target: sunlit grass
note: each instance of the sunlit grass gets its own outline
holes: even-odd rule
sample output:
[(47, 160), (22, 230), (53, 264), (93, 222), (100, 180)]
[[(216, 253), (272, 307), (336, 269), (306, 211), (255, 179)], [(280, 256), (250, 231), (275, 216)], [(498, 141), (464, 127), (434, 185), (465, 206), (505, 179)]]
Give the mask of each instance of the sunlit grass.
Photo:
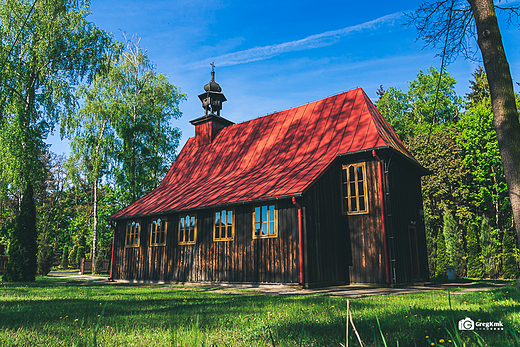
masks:
[[(345, 341), (346, 299), (319, 295), (308, 296), (268, 295), (246, 292), (242, 294), (195, 290), (185, 290), (165, 285), (100, 285), (92, 282), (70, 281), (64, 284), (62, 279), (44, 277), (31, 284), (0, 284), (0, 343), (5, 346), (60, 346), (87, 345), (93, 341), (95, 326), (99, 325), (95, 340), (101, 346), (269, 346), (274, 342), (276, 346), (338, 346)], [(415, 346), (441, 345), (445, 346), (478, 345), (475, 332), (461, 330), (459, 342), (449, 335), (456, 332), (453, 323), (465, 317), (483, 321), (503, 321), (506, 331), (477, 331), (489, 346), (515, 345), (514, 332), (519, 336), (520, 320), (520, 293), (513, 286), (509, 285), (500, 289), (451, 295), (451, 310), (447, 292), (434, 291), (410, 295), (391, 295), (350, 300), (354, 321), (364, 343), (369, 346), (383, 346), (377, 323), (378, 318), (388, 346)], [(352, 336), (350, 347), (358, 345)]]

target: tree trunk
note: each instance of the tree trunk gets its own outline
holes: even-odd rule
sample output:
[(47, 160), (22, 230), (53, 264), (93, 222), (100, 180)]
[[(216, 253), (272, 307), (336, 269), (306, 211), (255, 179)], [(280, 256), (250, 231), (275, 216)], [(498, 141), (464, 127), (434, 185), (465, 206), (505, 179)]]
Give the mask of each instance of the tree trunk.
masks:
[(98, 222), (97, 211), (97, 194), (98, 178), (96, 177), (94, 181), (94, 191), (93, 212), (93, 234), (92, 255), (92, 266), (93, 272), (96, 272), (95, 266), (95, 262), (97, 249), (96, 250), (97, 240), (97, 226)]
[(512, 80), (499, 29), (494, 7), (493, 0), (468, 0), (471, 6), (476, 24), (478, 36), (478, 44), (480, 48), (490, 89), (492, 106), (494, 118), (494, 127), (496, 131), (506, 181), (508, 188), (518, 240), (520, 241), (520, 125), (518, 112), (516, 106)]

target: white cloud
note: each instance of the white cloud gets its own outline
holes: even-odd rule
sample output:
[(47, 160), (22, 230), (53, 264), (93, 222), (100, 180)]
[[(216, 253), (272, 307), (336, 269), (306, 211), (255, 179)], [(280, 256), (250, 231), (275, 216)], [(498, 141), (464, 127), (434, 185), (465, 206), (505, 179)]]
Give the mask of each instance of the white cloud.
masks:
[(378, 28), (382, 25), (392, 25), (397, 21), (398, 23), (403, 16), (400, 12), (381, 17), (367, 22), (352, 26), (309, 36), (302, 39), (278, 44), (260, 47), (255, 47), (250, 49), (226, 54), (207, 59), (189, 66), (194, 69), (207, 67), (210, 62), (214, 62), (218, 67), (226, 66), (230, 66), (268, 59), (283, 53), (295, 51), (311, 49), (327, 46), (337, 43), (343, 37), (355, 32), (359, 32), (365, 30), (374, 30)]

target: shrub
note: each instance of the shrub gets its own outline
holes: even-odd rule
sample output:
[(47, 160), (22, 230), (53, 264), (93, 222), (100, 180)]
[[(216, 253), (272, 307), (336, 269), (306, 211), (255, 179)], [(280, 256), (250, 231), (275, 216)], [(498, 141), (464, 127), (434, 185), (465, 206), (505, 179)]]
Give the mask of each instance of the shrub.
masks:
[(480, 259), (480, 248), (478, 242), (478, 225), (473, 222), (468, 226), (467, 237), (467, 245), (468, 253), (467, 257), (468, 261), (467, 266), (467, 276), (471, 278), (483, 278), (484, 276), (483, 265)]
[(514, 279), (518, 278), (519, 273), (519, 269), (514, 252), (515, 244), (515, 234), (506, 229), (503, 236), (503, 253), (502, 257), (503, 261), (503, 277), (507, 279)]
[(52, 266), (53, 254), (53, 250), (46, 234), (41, 236), (40, 241), (37, 257), (37, 275), (47, 275), (49, 272)]
[(70, 267), (74, 268), (78, 268), (77, 256), (78, 246), (77, 244), (74, 244), (72, 249), (68, 255), (68, 263)]
[(448, 264), (448, 258), (446, 254), (446, 247), (443, 230), (438, 232), (437, 238), (437, 242), (436, 263), (436, 267), (435, 276), (443, 278), (447, 277), (446, 268)]
[(67, 269), (69, 267), (68, 260), (68, 248), (66, 245), (63, 250), (61, 262), (61, 267), (65, 269)]

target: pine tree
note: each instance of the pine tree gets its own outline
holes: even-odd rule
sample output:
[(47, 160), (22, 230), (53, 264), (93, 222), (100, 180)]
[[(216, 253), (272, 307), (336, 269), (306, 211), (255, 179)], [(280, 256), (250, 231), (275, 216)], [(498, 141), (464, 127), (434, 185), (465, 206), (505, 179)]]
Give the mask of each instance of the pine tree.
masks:
[(483, 265), (480, 260), (480, 248), (478, 242), (478, 225), (475, 223), (471, 223), (468, 227), (467, 236), (467, 273), (467, 277), (474, 278), (483, 278), (484, 276)]
[(63, 250), (63, 252), (61, 262), (61, 266), (62, 268), (67, 269), (69, 267), (68, 258), (68, 248), (66, 245)]
[(455, 266), (455, 273), (457, 277), (462, 278), (466, 274), (462, 235), (453, 216), (446, 206), (445, 209), (443, 219), (443, 231), (446, 244), (446, 255), (449, 260), (449, 265)]
[(446, 247), (444, 235), (443, 231), (440, 231), (437, 236), (437, 245), (436, 262), (436, 266), (435, 277), (445, 278), (447, 275), (446, 268), (448, 264), (448, 258), (446, 252)]
[(20, 213), (16, 220), (14, 229), (11, 238), (11, 243), (9, 251), (9, 259), (4, 272), (3, 281), (10, 282), (30, 282), (35, 280), (37, 265), (36, 255), (37, 251), (36, 210), (33, 195), (33, 187), (31, 183), (27, 183), (20, 204)]
[(489, 278), (494, 278), (498, 277), (499, 269), (499, 243), (498, 230), (492, 228), (487, 217), (484, 216), (482, 220), (480, 236), (481, 258), (481, 262), (483, 263), (485, 276)]
[(510, 230), (506, 229), (503, 236), (502, 249), (503, 251), (502, 256), (503, 272), (503, 277), (507, 279), (514, 279), (518, 278), (519, 274), (519, 269), (517, 261), (514, 253), (515, 243), (515, 235)]

